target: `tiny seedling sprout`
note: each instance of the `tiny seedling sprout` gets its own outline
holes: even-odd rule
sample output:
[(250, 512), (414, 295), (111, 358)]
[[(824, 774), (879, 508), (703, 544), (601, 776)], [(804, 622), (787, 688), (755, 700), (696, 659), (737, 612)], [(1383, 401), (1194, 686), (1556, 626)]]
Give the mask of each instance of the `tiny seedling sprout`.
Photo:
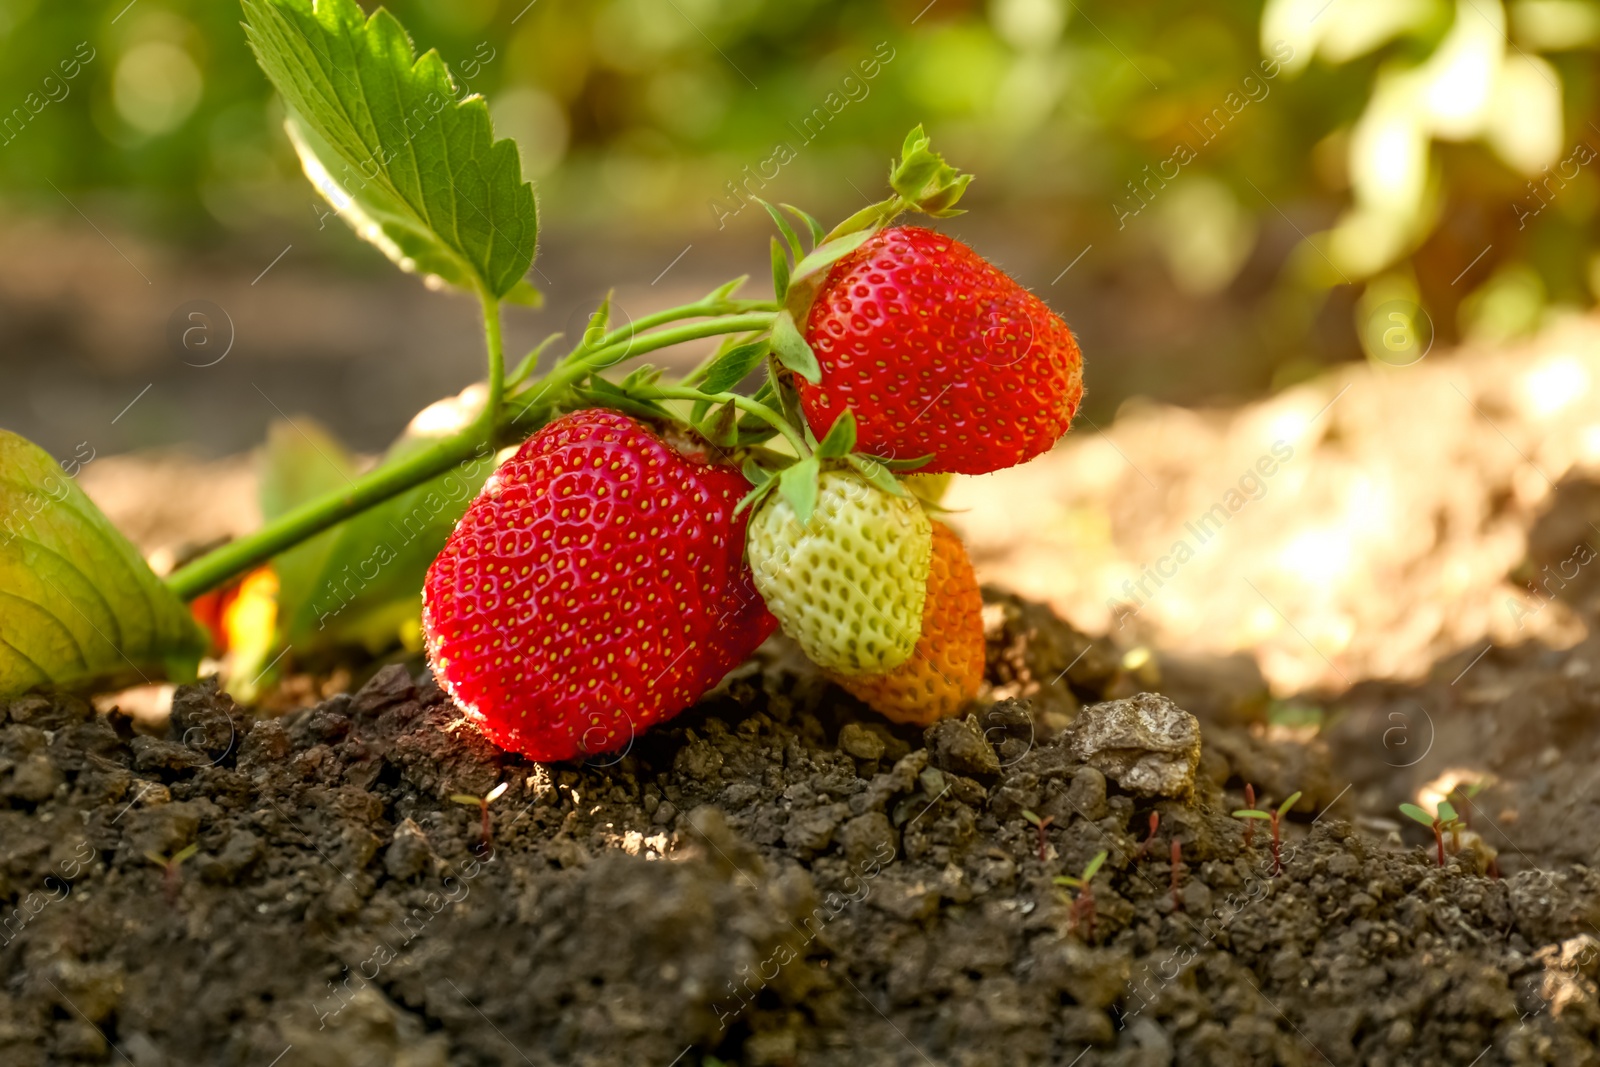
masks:
[(492, 849), (491, 820), (488, 806), (507, 791), (509, 783), (502, 782), (482, 797), (465, 794), (454, 794), (449, 798), (454, 802), (465, 805), (479, 807), (481, 814), (481, 837), (485, 849)]
[(1071, 928), (1076, 929), (1081, 921), (1086, 931), (1085, 940), (1094, 941), (1095, 906), (1092, 891), (1092, 880), (1107, 859), (1109, 853), (1103, 849), (1091, 859), (1078, 877), (1058, 876), (1053, 879), (1056, 884), (1078, 889), (1078, 894), (1071, 900), (1070, 919)]
[(1037, 836), (1038, 857), (1041, 864), (1045, 863), (1047, 859), (1047, 831), (1049, 826), (1053, 824), (1054, 820), (1053, 816), (1041, 817), (1030, 810), (1024, 810), (1021, 815), (1037, 829)]
[(1298, 802), (1302, 795), (1302, 791), (1296, 791), (1287, 798), (1275, 810), (1243, 809), (1233, 812), (1234, 817), (1250, 820), (1266, 820), (1270, 822), (1272, 837), (1272, 850), (1274, 865), (1274, 878), (1282, 873), (1280, 827), (1282, 819), (1293, 806)]
[(169, 904), (175, 903), (180, 885), (180, 866), (198, 852), (198, 843), (190, 843), (169, 858), (153, 851), (145, 852), (145, 858), (155, 865), (163, 868), (163, 890)]
[(1401, 813), (1413, 820), (1430, 828), (1435, 836), (1438, 864), (1441, 868), (1445, 866), (1444, 832), (1448, 831), (1452, 834), (1453, 851), (1459, 851), (1459, 832), (1460, 820), (1454, 807), (1447, 800), (1442, 800), (1438, 803), (1436, 814), (1431, 814), (1421, 807), (1407, 803), (1399, 805)]
[[(1251, 849), (1256, 826), (1254, 820), (1246, 820), (1244, 824), (1244, 835), (1243, 848)], [(1256, 798), (1253, 784), (1246, 783), (1244, 789), (1246, 804), (1246, 809), (1254, 809), (1256, 805)]]

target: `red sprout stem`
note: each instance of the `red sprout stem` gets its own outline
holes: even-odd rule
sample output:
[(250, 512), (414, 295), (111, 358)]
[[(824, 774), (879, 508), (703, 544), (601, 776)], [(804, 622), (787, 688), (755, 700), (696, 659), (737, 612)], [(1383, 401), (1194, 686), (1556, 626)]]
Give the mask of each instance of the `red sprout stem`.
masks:
[(480, 802), (481, 812), (481, 836), (486, 849), (491, 848), (491, 819), (488, 802), (484, 799)]
[(1142, 860), (1146, 854), (1157, 833), (1159, 827), (1160, 815), (1158, 811), (1152, 811), (1149, 817), (1149, 830), (1147, 838), (1140, 846), (1136, 858), (1138, 860)]
[(1435, 819), (1433, 827), (1436, 839), (1438, 864), (1441, 869), (1445, 866), (1445, 854), (1443, 832), (1441, 824)]
[(1038, 821), (1036, 825), (1037, 835), (1037, 842), (1039, 862), (1043, 865), (1047, 860), (1047, 829), (1053, 822), (1053, 816), (1046, 816)]

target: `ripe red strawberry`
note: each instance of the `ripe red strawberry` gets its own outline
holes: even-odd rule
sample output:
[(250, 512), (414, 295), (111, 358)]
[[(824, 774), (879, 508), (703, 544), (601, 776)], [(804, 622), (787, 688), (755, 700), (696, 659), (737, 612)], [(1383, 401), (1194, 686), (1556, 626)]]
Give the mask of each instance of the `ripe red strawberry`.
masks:
[(429, 570), (424, 589), (423, 628), (430, 660), (441, 683), (493, 742), (541, 761), (577, 758), (624, 747), (636, 734), (688, 707), (771, 634), (777, 624), (754, 591), (743, 555), (745, 518), (732, 513), (749, 486), (738, 471), (677, 450), (646, 425), (612, 411), (591, 409), (563, 416), (537, 433), (490, 478)]
[(822, 370), (819, 385), (798, 381), (805, 414), (816, 436), (823, 437), (844, 410), (854, 411), (858, 451), (902, 460), (933, 454), (922, 472), (986, 473), (1019, 464), (1049, 449), (1068, 428), (1083, 396), (1081, 352), (1069, 328), (1045, 304), (959, 241), (919, 227), (894, 227), (877, 233), (831, 267), (811, 305), (804, 332)]

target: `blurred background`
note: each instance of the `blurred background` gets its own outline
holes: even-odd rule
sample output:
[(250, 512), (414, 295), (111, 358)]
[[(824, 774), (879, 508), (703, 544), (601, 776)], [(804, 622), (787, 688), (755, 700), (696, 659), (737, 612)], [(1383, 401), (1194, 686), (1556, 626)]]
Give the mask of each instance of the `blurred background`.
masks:
[[(1600, 282), (1595, 236), (1600, 3), (1580, 0), (1294, 0), (1206, 5), (1045, 0), (454, 0), (390, 4), (424, 48), (436, 47), (464, 84), (488, 97), (499, 135), (515, 137), (539, 191), (543, 231), (534, 280), (547, 294), (546, 308), (511, 312), (513, 345), (568, 327), (612, 285), (629, 314), (676, 302), (748, 270), (762, 286), (769, 222), (741, 199), (743, 189), (835, 219), (882, 195), (888, 161), (908, 128), (921, 121), (952, 162), (978, 173), (963, 217), (944, 224), (1046, 298), (1078, 330), (1089, 358), (1088, 417), (1100, 424), (1131, 397), (1215, 405), (1260, 396), (1363, 357), (1406, 363), (1435, 342), (1508, 341), (1591, 306)], [(236, 4), (197, 0), (72, 3), (0, 2), (0, 366), (0, 422), (65, 457), (86, 440), (101, 454), (181, 442), (211, 456), (259, 444), (270, 420), (302, 411), (334, 426), (358, 450), (384, 446), (417, 409), (480, 373), (475, 308), (463, 299), (429, 293), (344, 229), (312, 194), (282, 131), (282, 110), (246, 48)], [(213, 346), (204, 360), (173, 338), (198, 322)]]

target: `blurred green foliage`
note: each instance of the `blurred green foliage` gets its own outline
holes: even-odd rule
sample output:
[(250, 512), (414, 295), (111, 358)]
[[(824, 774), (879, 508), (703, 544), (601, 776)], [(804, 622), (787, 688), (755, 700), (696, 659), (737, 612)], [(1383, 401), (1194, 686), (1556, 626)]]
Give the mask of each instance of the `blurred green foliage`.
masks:
[[(461, 80), (488, 96), (499, 133), (517, 138), (553, 231), (616, 224), (674, 233), (720, 228), (736, 212), (741, 184), (840, 218), (880, 189), (853, 190), (840, 176), (877, 174), (907, 128), (923, 121), (949, 159), (979, 174), (968, 204), (1006, 217), (1063, 264), (1093, 245), (1077, 284), (1119, 285), (1250, 307), (1261, 341), (1283, 352), (1327, 347), (1330, 321), (1353, 349), (1366, 313), (1409, 299), (1427, 310), (1430, 334), (1506, 339), (1592, 300), (1600, 279), (1596, 253), (1596, 49), (1600, 47), (1600, 2), (1593, 0), (1233, 0), (1202, 6), (1165, 0), (1118, 4), (1080, 0), (535, 0), (397, 0), (391, 6), (423, 48), (436, 47)], [(0, 8), (0, 178), (16, 210), (66, 212), (56, 190), (95, 189), (118, 202), (120, 221), (176, 242), (212, 241), (276, 226), (313, 227), (320, 212), (281, 131), (282, 112), (247, 49), (234, 3), (204, 0), (112, 0), (107, 4), (8, 0)]]

